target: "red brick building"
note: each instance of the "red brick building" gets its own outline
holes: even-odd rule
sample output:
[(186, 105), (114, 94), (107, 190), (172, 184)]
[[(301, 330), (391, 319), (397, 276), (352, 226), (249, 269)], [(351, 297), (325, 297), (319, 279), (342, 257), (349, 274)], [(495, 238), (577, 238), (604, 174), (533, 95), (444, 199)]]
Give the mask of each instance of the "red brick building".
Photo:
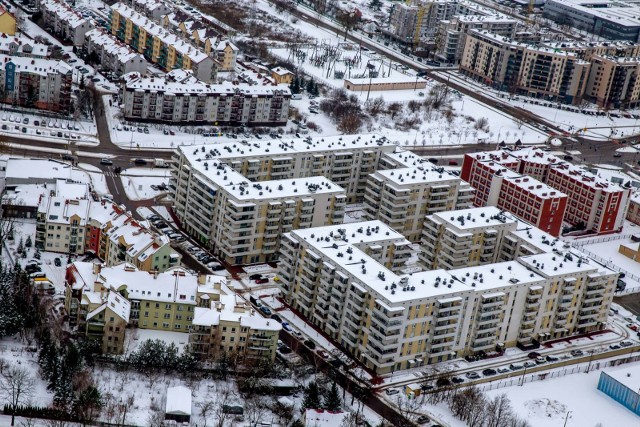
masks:
[(554, 235), (559, 235), (563, 221), (574, 225), (583, 224), (587, 230), (597, 233), (610, 233), (621, 229), (628, 206), (630, 190), (609, 182), (594, 175), (555, 156), (536, 148), (527, 148), (513, 151), (497, 151), (466, 154), (463, 164), (461, 177), (476, 189), (475, 206), (494, 205), (500, 207)]

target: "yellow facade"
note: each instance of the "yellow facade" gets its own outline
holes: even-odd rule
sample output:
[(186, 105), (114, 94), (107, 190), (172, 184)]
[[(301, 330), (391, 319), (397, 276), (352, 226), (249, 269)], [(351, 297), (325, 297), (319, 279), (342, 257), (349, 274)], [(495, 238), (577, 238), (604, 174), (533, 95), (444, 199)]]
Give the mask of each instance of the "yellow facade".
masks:
[(4, 9), (0, 8), (0, 32), (9, 35), (15, 35), (17, 29), (17, 25), (16, 18), (10, 13)]

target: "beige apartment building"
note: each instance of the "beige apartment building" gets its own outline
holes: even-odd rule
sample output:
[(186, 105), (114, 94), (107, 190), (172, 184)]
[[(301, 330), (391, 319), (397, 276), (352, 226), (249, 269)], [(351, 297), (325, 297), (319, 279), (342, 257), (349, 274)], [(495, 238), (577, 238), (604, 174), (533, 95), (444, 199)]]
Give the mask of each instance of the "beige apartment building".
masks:
[(419, 166), (377, 171), (369, 176), (365, 194), (364, 207), (366, 219), (378, 219), (402, 234), (408, 239), (415, 242), (420, 240), (425, 217), (433, 213), (447, 210), (468, 208), (472, 205), (474, 190), (457, 176), (440, 168), (434, 167), (430, 162), (424, 162)]
[(585, 91), (590, 67), (590, 63), (579, 58), (576, 54), (543, 47), (538, 47), (514, 41), (509, 38), (481, 30), (471, 30), (467, 36), (459, 68), (463, 73), (497, 89), (539, 98), (550, 99), (568, 103), (578, 103)]
[(233, 265), (265, 262), (277, 259), (281, 235), (295, 229), (343, 223), (345, 204), (363, 201), (368, 174), (374, 173), (382, 156), (397, 149), (384, 138), (375, 135), (346, 136), (309, 138), (290, 141), (278, 140), (255, 143), (240, 142), (219, 146), (182, 146), (175, 152), (170, 186), (174, 193), (174, 211), (187, 232), (211, 248), (228, 263)]
[[(291, 231), (283, 237), (282, 252), (279, 275), (284, 297), (289, 303), (376, 373), (382, 374), (482, 352), (487, 352), (517, 345), (528, 346), (542, 341), (603, 328), (618, 275), (571, 250), (562, 251), (550, 245), (551, 252), (521, 257), (515, 260), (449, 270), (438, 269), (405, 275), (393, 272), (382, 264), (394, 259), (394, 251), (389, 250), (400, 235), (378, 221)], [(377, 247), (383, 255), (375, 258), (367, 253)]]
[(591, 62), (591, 72), (589, 77), (586, 95), (591, 100), (599, 106), (605, 108), (625, 109), (632, 108), (637, 108), (640, 104), (640, 79), (638, 75), (640, 72), (640, 57), (593, 56)]

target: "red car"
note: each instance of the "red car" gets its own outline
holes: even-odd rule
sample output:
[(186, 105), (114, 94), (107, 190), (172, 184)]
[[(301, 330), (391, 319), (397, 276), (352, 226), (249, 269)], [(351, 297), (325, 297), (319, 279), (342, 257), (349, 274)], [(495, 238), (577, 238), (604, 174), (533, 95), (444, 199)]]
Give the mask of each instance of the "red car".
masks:
[(627, 327), (632, 330), (634, 331), (638, 331), (638, 325), (632, 323), (628, 323), (630, 324), (627, 324)]
[(256, 279), (255, 282), (257, 284), (264, 284), (269, 282), (269, 279), (267, 278), (263, 278), (259, 279)]

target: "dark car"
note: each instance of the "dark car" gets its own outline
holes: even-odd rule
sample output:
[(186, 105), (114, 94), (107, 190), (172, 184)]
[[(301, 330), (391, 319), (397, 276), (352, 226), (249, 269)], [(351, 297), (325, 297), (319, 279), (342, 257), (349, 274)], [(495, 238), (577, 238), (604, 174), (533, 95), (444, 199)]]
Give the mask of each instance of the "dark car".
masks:
[(262, 275), (260, 274), (253, 274), (249, 276), (250, 281), (251, 280), (255, 280), (262, 279)]
[(464, 379), (460, 377), (452, 377), (451, 381), (455, 384), (459, 384), (464, 382)]
[(41, 266), (39, 266), (35, 264), (29, 264), (25, 266), (25, 272), (29, 274), (42, 271), (40, 267)]
[(312, 350), (316, 348), (316, 343), (308, 339), (304, 341), (303, 344), (308, 347), (308, 348)]
[(535, 359), (541, 356), (540, 353), (533, 351), (535, 352), (530, 352), (528, 355), (529, 358), (531, 359)]
[(58, 267), (59, 267), (63, 264), (61, 264), (61, 259), (57, 257), (55, 258), (54, 259), (54, 265)]
[(272, 314), (271, 317), (271, 319), (275, 320), (280, 323), (282, 323), (282, 319), (279, 315), (275, 314)]
[(573, 160), (573, 156), (569, 155), (565, 155), (564, 154), (563, 159), (567, 161), (571, 161)]
[(436, 386), (439, 387), (443, 387), (447, 386), (451, 384), (451, 381), (447, 378), (438, 378), (436, 381)]
[(416, 421), (419, 424), (423, 424), (429, 422), (430, 420), (427, 416), (423, 415), (422, 415), (418, 417)]
[(134, 162), (135, 165), (146, 165), (147, 163), (148, 162), (144, 159), (135, 159)]
[(582, 355), (584, 354), (582, 350), (576, 349), (577, 350), (573, 350), (569, 353), (573, 356), (576, 357), (584, 356)]
[(267, 316), (271, 316), (271, 310), (267, 307), (263, 306), (259, 308), (260, 311)]
[(487, 368), (482, 371), (482, 374), (485, 376), (489, 376), (496, 375), (497, 373), (497, 371), (495, 369), (491, 368)]

